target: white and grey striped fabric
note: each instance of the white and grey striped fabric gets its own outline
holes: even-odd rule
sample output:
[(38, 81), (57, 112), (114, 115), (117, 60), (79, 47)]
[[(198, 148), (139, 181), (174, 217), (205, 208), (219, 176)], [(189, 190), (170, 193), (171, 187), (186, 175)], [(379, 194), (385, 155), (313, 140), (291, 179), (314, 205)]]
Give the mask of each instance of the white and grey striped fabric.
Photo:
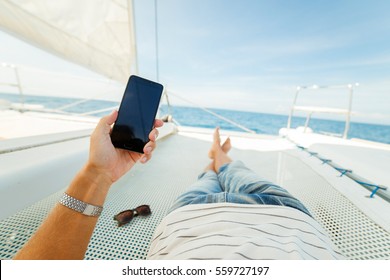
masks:
[(291, 207), (277, 206), (222, 203), (214, 204), (199, 204), (185, 206), (176, 210), (165, 217), (157, 228), (151, 243), (147, 259), (275, 259), (279, 260), (294, 259), (343, 259), (322, 228), (315, 220), (302, 212)]

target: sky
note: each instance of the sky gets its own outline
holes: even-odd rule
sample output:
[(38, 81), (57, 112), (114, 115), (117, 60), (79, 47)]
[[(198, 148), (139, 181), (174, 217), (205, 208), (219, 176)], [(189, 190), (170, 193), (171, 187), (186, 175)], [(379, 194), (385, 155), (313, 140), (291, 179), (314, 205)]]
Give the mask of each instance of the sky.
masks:
[[(388, 14), (390, 2), (385, 0), (356, 1), (282, 1), (244, 0), (240, 1), (218, 0), (159, 0), (157, 6), (159, 70), (159, 80), (169, 91), (204, 107), (219, 108), (288, 115), (297, 86), (312, 85), (335, 85), (360, 84), (354, 90), (352, 121), (385, 124), (390, 125), (390, 18)], [(134, 0), (139, 74), (150, 79), (156, 79), (155, 8), (153, 0)], [(77, 75), (94, 76), (91, 72), (36, 49), (0, 32), (0, 61), (19, 63), (67, 72)], [(302, 92), (302, 106), (307, 102), (313, 102), (317, 105), (345, 107), (348, 102), (348, 89)], [(173, 105), (189, 105), (172, 95), (171, 100)], [(325, 118), (334, 116), (319, 115)]]

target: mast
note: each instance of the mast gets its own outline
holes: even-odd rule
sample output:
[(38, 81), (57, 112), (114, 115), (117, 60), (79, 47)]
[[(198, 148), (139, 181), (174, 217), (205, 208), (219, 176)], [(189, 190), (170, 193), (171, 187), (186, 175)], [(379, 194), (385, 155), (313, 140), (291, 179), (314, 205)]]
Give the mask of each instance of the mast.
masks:
[(138, 56), (136, 38), (136, 23), (134, 9), (134, 4), (133, 0), (128, 0), (128, 17), (129, 37), (129, 41), (134, 43), (130, 43), (130, 47), (129, 51), (133, 50), (134, 52), (134, 68), (135, 74), (139, 74), (138, 63)]
[(156, 65), (156, 81), (159, 82), (159, 56), (158, 39), (158, 11), (157, 0), (154, 1), (155, 11), (155, 47)]

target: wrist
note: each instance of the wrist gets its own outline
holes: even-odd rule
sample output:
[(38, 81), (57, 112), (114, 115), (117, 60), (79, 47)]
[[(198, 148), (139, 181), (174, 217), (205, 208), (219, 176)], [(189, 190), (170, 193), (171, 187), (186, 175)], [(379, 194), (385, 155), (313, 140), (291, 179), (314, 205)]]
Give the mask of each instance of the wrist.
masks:
[(105, 173), (100, 171), (99, 169), (88, 163), (79, 171), (79, 172), (74, 179), (68, 188), (66, 192), (71, 196), (77, 199), (96, 206), (102, 206), (108, 193), (109, 189), (113, 182), (109, 176)]
[(81, 171), (86, 179), (86, 180), (90, 181), (92, 185), (96, 187), (103, 188), (108, 188), (113, 184), (113, 180), (111, 178), (111, 174), (110, 174), (102, 169), (93, 164), (94, 163), (87, 162), (85, 166), (83, 167)]

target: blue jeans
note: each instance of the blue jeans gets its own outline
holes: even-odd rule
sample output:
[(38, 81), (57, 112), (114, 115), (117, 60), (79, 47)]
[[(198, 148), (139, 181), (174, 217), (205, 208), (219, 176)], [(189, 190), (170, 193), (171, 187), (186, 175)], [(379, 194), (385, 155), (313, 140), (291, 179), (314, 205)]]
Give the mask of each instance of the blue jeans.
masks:
[(195, 204), (218, 203), (225, 202), (243, 204), (251, 204), (278, 205), (291, 207), (299, 210), (311, 216), (311, 215), (304, 205), (285, 190), (279, 186), (265, 180), (249, 169), (240, 161), (235, 161), (224, 165), (220, 168), (218, 174), (210, 170), (199, 175), (198, 180), (190, 188), (190, 189), (178, 197), (169, 211), (170, 212), (178, 208), (186, 205)]

